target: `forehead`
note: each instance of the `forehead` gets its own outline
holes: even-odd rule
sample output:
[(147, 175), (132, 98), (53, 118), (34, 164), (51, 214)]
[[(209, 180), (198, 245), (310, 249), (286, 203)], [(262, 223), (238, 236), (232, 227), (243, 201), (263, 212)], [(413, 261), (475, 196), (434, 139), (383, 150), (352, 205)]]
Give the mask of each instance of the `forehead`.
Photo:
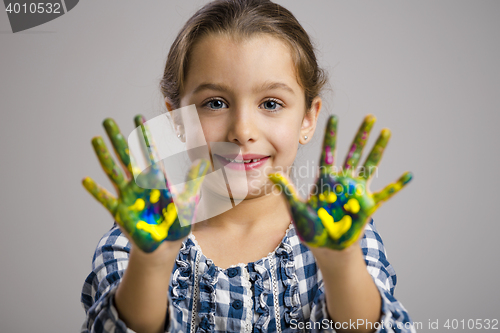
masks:
[(301, 89), (296, 77), (295, 68), (288, 44), (279, 39), (263, 33), (249, 38), (243, 38), (239, 41), (223, 35), (212, 35), (205, 37), (193, 46), (188, 62), (188, 69), (185, 84), (185, 88), (187, 93), (201, 83), (209, 82), (224, 83), (235, 90), (246, 89), (251, 90), (265, 82), (281, 82), (291, 87), (295, 94), (300, 95)]

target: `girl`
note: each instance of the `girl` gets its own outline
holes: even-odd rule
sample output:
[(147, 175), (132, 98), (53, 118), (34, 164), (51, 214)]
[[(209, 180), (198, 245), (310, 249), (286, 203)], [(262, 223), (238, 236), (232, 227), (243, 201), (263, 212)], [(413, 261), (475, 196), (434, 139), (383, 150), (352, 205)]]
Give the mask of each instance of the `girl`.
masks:
[[(318, 181), (307, 202), (300, 200), (288, 178), (299, 144), (306, 145), (314, 134), (321, 105), (320, 92), (327, 79), (318, 66), (312, 45), (306, 32), (288, 10), (268, 0), (217, 0), (207, 4), (193, 15), (181, 30), (169, 52), (161, 87), (168, 111), (195, 104), (206, 142), (229, 142), (239, 146), (244, 161), (231, 161), (244, 166), (248, 182), (248, 194), (242, 202), (224, 213), (188, 226), (181, 226), (178, 217), (183, 214), (193, 219), (192, 207), (198, 203), (199, 182), (187, 188), (173, 205), (171, 191), (139, 188), (132, 179), (133, 169), (126, 142), (112, 119), (105, 120), (104, 126), (124, 167), (126, 175), (115, 165), (100, 137), (93, 138), (92, 142), (101, 164), (120, 194), (115, 198), (88, 178), (83, 181), (85, 188), (111, 212), (116, 222), (100, 241), (93, 258), (92, 271), (85, 281), (81, 299), (87, 315), (82, 332), (335, 332), (413, 332), (412, 322), (404, 307), (393, 296), (397, 276), (386, 258), (384, 246), (370, 217), (382, 202), (401, 189), (411, 178), (409, 172), (379, 192), (372, 194), (366, 188), (391, 134), (387, 129), (383, 130), (359, 173), (355, 171), (375, 118), (368, 115), (359, 129), (341, 171), (334, 168), (337, 118), (330, 116), (325, 134)], [(205, 159), (194, 163), (188, 174), (188, 180), (202, 179), (209, 167)], [(153, 154), (143, 117), (136, 117), (136, 125), (144, 131), (148, 153)], [(189, 130), (177, 122), (178, 135), (182, 140)], [(161, 171), (153, 166), (151, 172), (161, 182)]]

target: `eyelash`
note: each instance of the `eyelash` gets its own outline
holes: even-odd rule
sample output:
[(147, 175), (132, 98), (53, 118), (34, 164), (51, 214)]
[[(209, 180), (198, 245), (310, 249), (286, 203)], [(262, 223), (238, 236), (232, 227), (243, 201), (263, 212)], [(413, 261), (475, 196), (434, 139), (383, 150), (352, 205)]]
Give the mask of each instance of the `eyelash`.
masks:
[[(219, 98), (214, 97), (212, 98), (211, 98), (201, 105), (205, 107), (208, 104), (213, 101), (220, 101), (225, 104), (228, 104)], [(273, 98), (269, 98), (264, 101), (261, 104), (265, 103), (269, 101), (275, 102), (277, 104), (282, 108), (284, 107), (283, 103), (282, 103), (277, 99)], [(280, 111), (280, 109), (271, 110), (267, 109), (265, 109), (271, 113), (275, 113)], [(213, 110), (219, 110), (217, 109), (209, 108)]]

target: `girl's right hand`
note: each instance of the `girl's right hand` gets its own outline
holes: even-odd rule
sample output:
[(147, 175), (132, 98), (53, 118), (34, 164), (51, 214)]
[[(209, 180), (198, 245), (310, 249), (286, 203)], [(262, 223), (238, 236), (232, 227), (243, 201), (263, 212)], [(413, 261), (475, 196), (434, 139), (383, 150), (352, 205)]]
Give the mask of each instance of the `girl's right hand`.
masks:
[(92, 142), (94, 149), (103, 169), (110, 179), (117, 191), (119, 197), (115, 197), (97, 184), (89, 177), (84, 178), (82, 183), (89, 193), (108, 210), (132, 243), (146, 253), (154, 252), (164, 241), (176, 243), (186, 237), (191, 229), (191, 224), (183, 227), (178, 220), (178, 213), (191, 222), (199, 196), (198, 191), (211, 162), (203, 158), (195, 161), (188, 172), (186, 179), (187, 185), (184, 192), (176, 196), (176, 206), (173, 201), (171, 192), (165, 179), (165, 175), (154, 160), (155, 149), (151, 141), (143, 116), (139, 115), (135, 117), (135, 125), (141, 128), (147, 151), (145, 155), (150, 158), (151, 166), (147, 174), (141, 174), (141, 177), (146, 176), (149, 184), (158, 184), (151, 189), (145, 189), (138, 186), (134, 180), (131, 159), (127, 143), (113, 119), (109, 118), (104, 120), (103, 125), (114, 148), (125, 170), (126, 176), (124, 176), (120, 167), (116, 165), (101, 136), (93, 137)]

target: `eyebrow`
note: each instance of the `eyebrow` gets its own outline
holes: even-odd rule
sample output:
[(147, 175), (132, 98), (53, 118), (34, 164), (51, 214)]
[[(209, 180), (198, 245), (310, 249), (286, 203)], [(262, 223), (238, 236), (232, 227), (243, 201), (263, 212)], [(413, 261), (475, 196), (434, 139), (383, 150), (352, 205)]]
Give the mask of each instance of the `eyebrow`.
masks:
[[(294, 94), (294, 90), (284, 83), (278, 82), (265, 82), (261, 87), (253, 90), (254, 94), (266, 90), (270, 90), (281, 89)], [(230, 88), (225, 84), (211, 83), (203, 83), (198, 85), (194, 91), (193, 94), (199, 93), (200, 91), (207, 90), (212, 90), (225, 92), (229, 92)]]

